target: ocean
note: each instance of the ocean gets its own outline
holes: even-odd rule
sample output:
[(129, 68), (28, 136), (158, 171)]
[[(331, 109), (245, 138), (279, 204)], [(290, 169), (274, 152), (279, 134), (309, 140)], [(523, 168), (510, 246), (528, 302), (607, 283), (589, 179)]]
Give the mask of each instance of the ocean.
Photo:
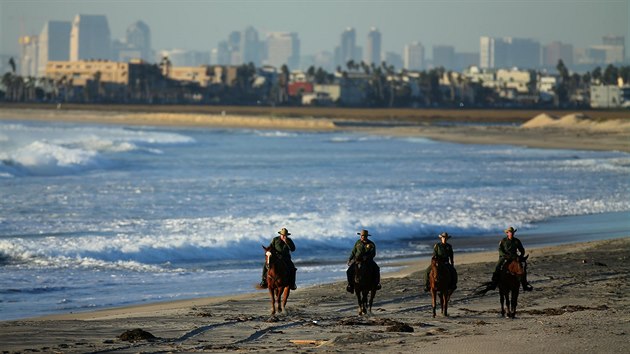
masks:
[(399, 259), (427, 256), (440, 231), (451, 234), (456, 253), (495, 248), (504, 228), (514, 226), (526, 247), (536, 243), (556, 243), (630, 236), (630, 153), (535, 149), (511, 146), (507, 135), (504, 145), (466, 145), (413, 138), (378, 136), (349, 132), (315, 133), (233, 129), (141, 127), (68, 123), (5, 121), (0, 122), (0, 321), (50, 314), (76, 312), (142, 303), (251, 292), (260, 280), (264, 256), (261, 245), (267, 245), (282, 227), (288, 228), (297, 247), (293, 255), (299, 287), (345, 279), (345, 262), (361, 228), (369, 230), (378, 249), (377, 259), (386, 273)]

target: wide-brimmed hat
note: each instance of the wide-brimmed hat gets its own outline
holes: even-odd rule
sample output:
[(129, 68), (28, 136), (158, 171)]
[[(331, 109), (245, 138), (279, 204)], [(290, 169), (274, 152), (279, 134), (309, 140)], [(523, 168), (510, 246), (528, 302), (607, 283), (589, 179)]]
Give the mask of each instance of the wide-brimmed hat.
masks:
[(364, 230), (360, 230), (362, 231), (356, 234), (358, 235), (363, 236), (371, 236), (368, 231), (368, 230), (363, 229)]
[(283, 235), (291, 235), (286, 228), (282, 228), (279, 232), (278, 230), (278, 234)]
[(447, 232), (442, 232), (442, 233), (437, 236), (439, 237), (443, 237), (447, 239), (451, 238)]
[(514, 233), (518, 230), (510, 226), (508, 229), (504, 230), (504, 233), (506, 233), (510, 232), (514, 234)]

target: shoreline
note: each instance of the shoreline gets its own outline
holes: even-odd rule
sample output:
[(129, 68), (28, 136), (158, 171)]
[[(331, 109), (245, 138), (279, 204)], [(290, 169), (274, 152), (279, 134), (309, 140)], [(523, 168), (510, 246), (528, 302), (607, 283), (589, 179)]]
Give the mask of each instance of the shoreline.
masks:
[[(29, 121), (42, 121), (148, 126), (223, 128), (329, 132), (355, 132), (385, 136), (408, 137), (421, 137), (441, 141), (465, 144), (500, 145), (510, 145), (534, 148), (630, 152), (630, 111), (597, 112), (590, 120), (595, 123), (616, 122), (605, 129), (590, 129), (577, 126), (565, 125), (538, 126), (527, 128), (521, 125), (535, 117), (526, 118), (524, 114), (547, 114), (541, 111), (497, 110), (493, 111), (421, 110), (403, 110), (396, 115), (387, 116), (387, 112), (374, 110), (373, 115), (365, 116), (371, 110), (349, 110), (353, 115), (334, 117), (318, 117), (314, 110), (313, 115), (286, 116), (245, 111), (241, 114), (231, 112), (227, 114), (190, 112), (180, 113), (155, 111), (151, 112), (115, 110), (103, 111), (104, 108), (89, 110), (27, 108), (9, 108), (0, 105), (0, 120)], [(407, 116), (414, 112), (424, 112), (422, 116)], [(444, 121), (455, 124), (444, 125)], [(332, 109), (330, 113), (338, 112)]]
[[(420, 290), (420, 280), (427, 261), (411, 261), (404, 272), (383, 277), (383, 289), (377, 293), (371, 317), (356, 317), (356, 297), (345, 292), (343, 282), (301, 288), (291, 294), (287, 306), (288, 313), (269, 318), (270, 307), (267, 292), (150, 304), (82, 313), (50, 316), (0, 322), (0, 341), (8, 351), (52, 351), (75, 352), (119, 351), (126, 352), (191, 351), (220, 352), (236, 350), (275, 352), (279, 350), (327, 352), (331, 351), (364, 352), (366, 343), (374, 350), (390, 353), (421, 349), (434, 350), (440, 344), (440, 351), (460, 351), (463, 346), (474, 351), (535, 353), (550, 347), (559, 352), (572, 352), (578, 349), (594, 352), (627, 352), (630, 347), (630, 315), (626, 311), (630, 301), (627, 292), (630, 288), (630, 237), (549, 247), (530, 248), (530, 280), (536, 290), (520, 295), (516, 321), (497, 317), (499, 306), (497, 291), (481, 297), (473, 294), (477, 285), (487, 281), (496, 258), (496, 252), (456, 254), (456, 266), (460, 275), (459, 287), (452, 298), (448, 318), (439, 315), (433, 320), (430, 315), (430, 296)], [(125, 342), (118, 337), (122, 332), (138, 327), (158, 337), (151, 341)], [(389, 329), (398, 323), (410, 326), (414, 332), (405, 332)], [(601, 340), (592, 341), (593, 335)]]

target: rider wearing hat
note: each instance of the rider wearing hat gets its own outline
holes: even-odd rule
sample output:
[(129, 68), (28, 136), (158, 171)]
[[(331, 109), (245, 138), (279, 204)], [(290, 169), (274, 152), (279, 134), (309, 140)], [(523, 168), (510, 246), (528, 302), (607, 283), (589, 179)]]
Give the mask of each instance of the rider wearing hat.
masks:
[[(282, 228), (278, 233), (279, 235), (272, 239), (270, 246), (274, 248), (285, 262), (289, 270), (291, 270), (290, 275), (290, 279), (291, 289), (294, 290), (296, 289), (296, 269), (291, 259), (291, 252), (295, 251), (296, 248), (294, 242), (287, 236), (291, 235), (286, 228)], [(260, 284), (261, 288), (267, 288), (267, 267), (266, 263), (263, 267), (262, 276), (262, 280)]]
[[(436, 243), (434, 246), (433, 253), (432, 257), (436, 257), (438, 261), (447, 265), (449, 270), (451, 273), (451, 289), (455, 290), (457, 287), (457, 273), (454, 267), (454, 259), (452, 246), (446, 241), (451, 237), (446, 232), (442, 232), (438, 237), (440, 238), (440, 242)], [(429, 274), (431, 270), (431, 265), (425, 270), (425, 278), (424, 291), (427, 292), (429, 291)]]
[(347, 288), (347, 292), (354, 293), (354, 275), (355, 267), (353, 266), (356, 261), (370, 263), (375, 271), (377, 290), (381, 289), (380, 278), (380, 267), (375, 263), (374, 258), (376, 254), (376, 248), (375, 243), (368, 239), (368, 236), (371, 236), (368, 231), (364, 229), (356, 235), (360, 235), (360, 239), (356, 241), (348, 261), (347, 277), (348, 283)]
[[(492, 281), (488, 288), (490, 290), (495, 290), (499, 280), (499, 274), (505, 263), (520, 256), (524, 256), (525, 252), (524, 248), (520, 240), (514, 236), (517, 230), (517, 229), (510, 227), (504, 231), (507, 236), (501, 240), (498, 248), (500, 257), (496, 265), (495, 270), (492, 276)], [(524, 291), (530, 291), (534, 289), (528, 282), (526, 278), (526, 272), (521, 279), (521, 283)]]

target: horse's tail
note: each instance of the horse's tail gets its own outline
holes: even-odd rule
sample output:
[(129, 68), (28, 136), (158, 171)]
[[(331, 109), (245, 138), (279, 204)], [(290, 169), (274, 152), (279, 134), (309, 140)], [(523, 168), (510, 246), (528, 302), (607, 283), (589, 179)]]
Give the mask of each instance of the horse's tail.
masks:
[(484, 296), (491, 288), (492, 282), (487, 282), (483, 283), (476, 288), (473, 293), (474, 296)]

